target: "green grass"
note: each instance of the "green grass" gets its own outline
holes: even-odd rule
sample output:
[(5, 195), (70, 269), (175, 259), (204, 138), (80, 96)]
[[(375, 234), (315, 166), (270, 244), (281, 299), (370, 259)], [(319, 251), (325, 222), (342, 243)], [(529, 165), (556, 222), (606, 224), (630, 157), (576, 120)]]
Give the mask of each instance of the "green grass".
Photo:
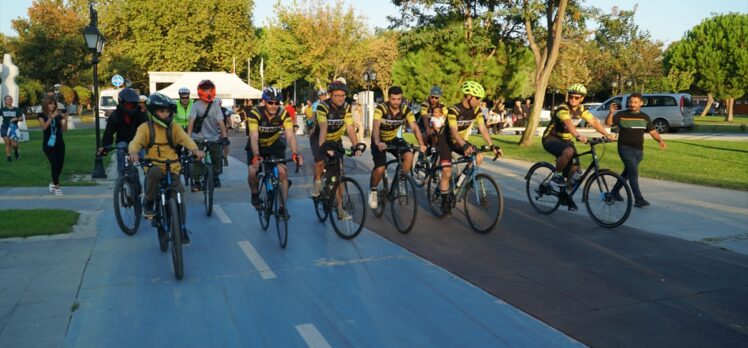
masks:
[[(712, 140), (666, 140), (667, 150), (660, 151), (656, 142), (647, 137), (645, 141), (644, 158), (639, 167), (640, 176), (672, 181), (744, 190), (748, 190), (748, 142)], [(547, 161), (552, 163), (555, 159), (543, 149), (540, 137), (536, 137), (533, 145), (529, 147), (520, 147), (517, 143), (520, 136), (492, 136), (497, 145), (501, 146), (506, 157), (531, 162)], [(617, 144), (611, 143), (597, 147), (599, 156), (601, 155), (601, 166), (619, 172), (624, 168), (617, 151)], [(472, 136), (470, 142), (476, 145), (486, 144), (480, 137)], [(589, 150), (589, 145), (578, 143), (575, 145), (580, 153)], [(586, 166), (591, 160), (590, 156), (583, 156), (582, 163)], [(414, 141), (411, 134), (405, 134), (407, 140)]]
[(748, 116), (740, 115), (742, 116), (734, 116), (733, 122), (728, 122), (724, 121), (724, 116), (714, 116), (694, 117), (695, 126), (693, 132), (710, 132), (723, 133), (748, 133)]
[[(49, 163), (42, 149), (42, 134), (40, 130), (30, 131), (30, 142), (20, 143), (21, 157), (19, 161), (14, 160), (9, 163), (0, 157), (0, 186), (26, 187), (37, 186), (47, 186), (51, 179), (51, 172)], [(95, 141), (95, 131), (91, 129), (82, 129), (80, 130), (70, 130), (63, 135), (66, 144), (65, 161), (61, 178), (61, 186), (86, 186), (95, 185), (91, 180), (90, 175), (94, 167)], [(108, 165), (111, 156), (104, 157), (104, 166)], [(84, 177), (83, 181), (73, 181), (74, 176)]]
[(8, 210), (0, 210), (0, 238), (25, 237), (40, 235), (49, 235), (69, 233), (73, 231), (73, 227), (77, 222), (80, 214), (74, 211), (55, 209), (44, 209), (24, 210), (10, 209)]

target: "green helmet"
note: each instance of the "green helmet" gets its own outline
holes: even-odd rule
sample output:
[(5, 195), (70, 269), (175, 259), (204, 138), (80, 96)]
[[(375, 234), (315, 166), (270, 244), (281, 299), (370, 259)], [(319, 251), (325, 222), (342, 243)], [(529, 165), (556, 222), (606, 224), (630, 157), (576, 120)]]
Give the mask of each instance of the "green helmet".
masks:
[(587, 90), (585, 86), (581, 84), (572, 84), (568, 89), (568, 94), (576, 94), (584, 96), (586, 96), (587, 92)]
[(482, 85), (477, 82), (473, 81), (467, 81), (462, 85), (461, 90), (464, 95), (471, 95), (481, 99), (485, 97), (485, 91)]

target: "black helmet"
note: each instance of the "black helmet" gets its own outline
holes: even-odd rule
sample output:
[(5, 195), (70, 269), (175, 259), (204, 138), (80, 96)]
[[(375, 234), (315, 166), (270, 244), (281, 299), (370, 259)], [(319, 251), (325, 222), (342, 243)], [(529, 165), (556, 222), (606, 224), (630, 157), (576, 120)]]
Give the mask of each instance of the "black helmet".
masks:
[(157, 117), (156, 110), (166, 108), (170, 111), (170, 116), (165, 122), (169, 124), (173, 118), (174, 114), (176, 110), (176, 103), (164, 94), (158, 93), (152, 93), (148, 98), (146, 102), (148, 112), (155, 117)]
[(340, 90), (345, 92), (347, 95), (348, 91), (348, 87), (347, 86), (344, 82), (337, 80), (328, 84), (328, 92), (331, 93), (336, 90)]
[(135, 115), (139, 110), (138, 106), (139, 100), (139, 96), (133, 89), (129, 88), (124, 88), (118, 95), (118, 105), (130, 116)]

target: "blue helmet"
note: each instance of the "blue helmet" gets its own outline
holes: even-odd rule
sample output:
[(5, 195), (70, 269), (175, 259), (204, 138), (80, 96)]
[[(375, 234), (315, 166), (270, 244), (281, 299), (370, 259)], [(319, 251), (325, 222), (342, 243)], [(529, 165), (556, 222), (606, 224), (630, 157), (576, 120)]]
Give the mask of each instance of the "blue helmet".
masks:
[(282, 99), (282, 92), (278, 89), (274, 87), (268, 87), (263, 90), (262, 97), (262, 99), (266, 101), (281, 101)]
[(441, 97), (443, 93), (442, 89), (441, 88), (437, 86), (433, 86), (430, 91), (430, 96), (436, 96)]

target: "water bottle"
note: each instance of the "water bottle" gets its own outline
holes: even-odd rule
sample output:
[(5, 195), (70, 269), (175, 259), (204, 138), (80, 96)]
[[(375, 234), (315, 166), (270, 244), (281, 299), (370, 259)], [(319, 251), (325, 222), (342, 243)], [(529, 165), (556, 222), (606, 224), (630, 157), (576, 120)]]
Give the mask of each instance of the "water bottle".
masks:
[(468, 170), (467, 165), (463, 170), (458, 177), (456, 184), (456, 188), (460, 188), (466, 176)]
[(572, 178), (571, 185), (573, 186), (582, 178), (583, 172), (580, 167), (573, 173)]

